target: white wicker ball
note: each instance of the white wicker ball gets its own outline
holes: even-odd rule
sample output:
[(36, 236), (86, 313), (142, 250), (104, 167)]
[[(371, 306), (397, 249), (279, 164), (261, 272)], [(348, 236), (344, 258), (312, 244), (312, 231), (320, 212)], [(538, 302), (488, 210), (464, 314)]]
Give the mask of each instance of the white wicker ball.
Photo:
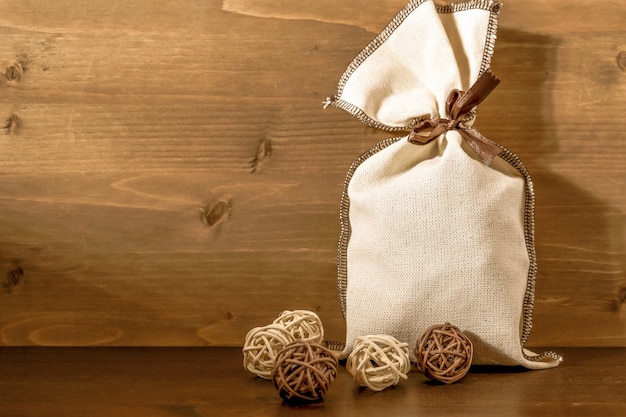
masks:
[(324, 331), (322, 322), (318, 315), (311, 311), (305, 310), (287, 310), (282, 312), (278, 318), (274, 320), (274, 324), (282, 325), (286, 330), (290, 332), (295, 339), (315, 343), (323, 343)]
[(357, 337), (353, 349), (346, 362), (346, 368), (353, 377), (356, 383), (375, 391), (381, 391), (391, 386), (398, 384), (401, 379), (406, 379), (411, 367), (408, 344), (400, 342), (392, 336), (386, 335), (369, 335)]
[(271, 324), (266, 326), (253, 328), (246, 334), (243, 350), (243, 365), (246, 370), (264, 379), (270, 379), (277, 354), (289, 344), (295, 341), (294, 337), (282, 325), (276, 324)]

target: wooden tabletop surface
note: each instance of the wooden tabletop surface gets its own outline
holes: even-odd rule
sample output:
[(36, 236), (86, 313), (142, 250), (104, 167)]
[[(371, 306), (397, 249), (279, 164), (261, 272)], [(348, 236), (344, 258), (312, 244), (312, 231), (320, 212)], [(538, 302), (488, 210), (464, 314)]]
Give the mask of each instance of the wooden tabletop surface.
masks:
[(583, 349), (560, 349), (566, 359), (559, 368), (543, 371), (527, 371), (515, 368), (473, 368), (461, 382), (449, 386), (433, 384), (414, 369), (397, 387), (377, 393), (357, 386), (342, 365), (323, 402), (297, 408), (283, 403), (271, 382), (253, 376), (243, 369), (241, 349), (237, 348), (71, 348), (0, 348), (0, 415), (4, 417), (111, 417), (286, 416), (300, 415), (347, 416), (482, 416), (600, 416), (626, 416), (626, 348)]

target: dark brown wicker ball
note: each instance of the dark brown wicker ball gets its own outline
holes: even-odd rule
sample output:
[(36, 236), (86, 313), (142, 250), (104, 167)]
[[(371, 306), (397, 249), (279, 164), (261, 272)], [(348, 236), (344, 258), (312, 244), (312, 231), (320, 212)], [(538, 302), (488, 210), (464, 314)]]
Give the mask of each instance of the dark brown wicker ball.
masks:
[(414, 351), (418, 369), (424, 373), (428, 378), (447, 384), (451, 384), (460, 380), (466, 375), (470, 368), (473, 356), (473, 346), (471, 341), (456, 327), (448, 323), (440, 325), (434, 325), (427, 329), (417, 342)]
[(271, 376), (275, 386), (278, 390), (281, 398), (289, 403), (321, 401), (330, 386), (336, 377), (338, 361), (331, 351), (319, 344), (300, 340), (290, 344), (278, 353)]

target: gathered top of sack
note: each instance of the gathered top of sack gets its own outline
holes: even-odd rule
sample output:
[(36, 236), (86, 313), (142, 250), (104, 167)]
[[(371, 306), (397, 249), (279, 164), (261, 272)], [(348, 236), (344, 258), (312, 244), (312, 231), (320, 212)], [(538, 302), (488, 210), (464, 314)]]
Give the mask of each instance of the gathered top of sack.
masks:
[[(447, 117), (447, 102), (450, 92), (456, 90), (467, 91), (489, 67), (496, 35), (497, 16), (500, 10), (500, 3), (490, 0), (474, 0), (461, 3), (441, 5), (429, 0), (412, 0), (388, 25), (351, 63), (339, 81), (337, 94), (328, 100), (326, 104), (341, 108), (368, 125), (385, 131), (409, 131), (422, 120)], [(470, 127), (476, 112), (471, 112), (463, 123)]]

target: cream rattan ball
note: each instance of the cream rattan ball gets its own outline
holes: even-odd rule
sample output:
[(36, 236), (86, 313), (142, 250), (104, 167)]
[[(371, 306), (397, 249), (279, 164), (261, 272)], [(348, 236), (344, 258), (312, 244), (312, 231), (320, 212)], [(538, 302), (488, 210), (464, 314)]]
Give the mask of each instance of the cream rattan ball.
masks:
[(267, 379), (271, 379), (271, 373), (274, 367), (276, 357), (278, 353), (295, 340), (291, 333), (286, 330), (282, 325), (276, 324), (271, 324), (266, 326), (253, 328), (246, 336), (243, 349), (243, 365), (246, 370), (262, 378)]
[(316, 343), (322, 343), (324, 336), (324, 331), (321, 319), (314, 312), (306, 310), (287, 310), (282, 312), (278, 318), (274, 320), (274, 324), (281, 324), (286, 330), (290, 332), (295, 339)]
[(346, 362), (346, 369), (353, 377), (356, 383), (376, 391), (381, 391), (393, 385), (398, 384), (401, 379), (406, 379), (411, 367), (408, 344), (400, 342), (392, 336), (386, 335), (370, 335), (357, 337), (353, 349)]

